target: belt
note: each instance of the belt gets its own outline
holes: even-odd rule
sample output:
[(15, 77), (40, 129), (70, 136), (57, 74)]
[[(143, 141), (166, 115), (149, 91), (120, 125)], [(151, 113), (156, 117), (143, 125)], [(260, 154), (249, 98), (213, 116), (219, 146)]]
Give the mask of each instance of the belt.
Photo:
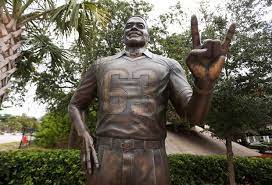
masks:
[(109, 147), (111, 149), (122, 149), (123, 151), (127, 151), (137, 149), (158, 149), (163, 147), (164, 146), (164, 142), (155, 140), (154, 141), (148, 140), (127, 139), (112, 138), (106, 137), (98, 137), (97, 139), (97, 143), (100, 147), (100, 145), (105, 145)]

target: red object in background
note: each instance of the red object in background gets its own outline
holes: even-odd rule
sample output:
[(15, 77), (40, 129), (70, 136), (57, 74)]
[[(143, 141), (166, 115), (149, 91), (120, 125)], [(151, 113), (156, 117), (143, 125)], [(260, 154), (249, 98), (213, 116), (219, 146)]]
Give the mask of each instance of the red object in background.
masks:
[(23, 135), (23, 136), (22, 140), (23, 144), (27, 144), (28, 140), (26, 135)]

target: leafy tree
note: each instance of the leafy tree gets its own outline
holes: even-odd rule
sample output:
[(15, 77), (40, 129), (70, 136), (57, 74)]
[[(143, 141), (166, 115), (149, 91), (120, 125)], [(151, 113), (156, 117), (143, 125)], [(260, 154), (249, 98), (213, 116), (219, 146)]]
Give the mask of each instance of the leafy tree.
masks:
[(263, 0), (252, 0), (248, 1), (244, 0), (239, 1), (237, 0), (231, 0), (228, 6), (229, 10), (232, 14), (232, 18), (239, 26), (237, 27), (236, 40), (232, 47), (232, 52), (231, 60), (229, 60), (226, 67), (228, 71), (227, 75), (235, 76), (236, 81), (240, 84), (241, 91), (246, 94), (252, 94), (257, 96), (270, 95), (272, 94), (272, 64), (271, 66), (272, 58), (271, 50), (272, 46), (272, 41), (271, 37), (272, 31), (272, 20), (267, 17), (268, 12), (271, 7), (271, 1)]
[(0, 124), (0, 130), (3, 132), (18, 132), (23, 130), (24, 129), (36, 129), (39, 127), (39, 123), (36, 118), (32, 118), (27, 116), (24, 114), (21, 116), (10, 116), (12, 115), (6, 116), (8, 115), (1, 117)]
[[(231, 49), (230, 54), (227, 58), (223, 77), (216, 87), (215, 90), (210, 113), (206, 122), (210, 125), (210, 128), (217, 136), (226, 140), (229, 176), (230, 184), (235, 184), (235, 178), (233, 164), (233, 155), (231, 141), (241, 138), (246, 133), (256, 133), (259, 129), (264, 127), (271, 119), (271, 102), (272, 98), (271, 93), (271, 75), (272, 71), (271, 66), (271, 53), (268, 48), (271, 47), (271, 22), (264, 19), (262, 15), (256, 12), (264, 12), (268, 5), (267, 1), (259, 1), (255, 0), (247, 1), (241, 1), (231, 0), (228, 5), (228, 10), (231, 14), (231, 20), (237, 22), (236, 38)], [(227, 15), (212, 14), (202, 9), (203, 16), (206, 22), (206, 28), (202, 35), (204, 38), (215, 37), (220, 37), (229, 20)]]
[(211, 108), (209, 115), (207, 119), (211, 131), (215, 133), (218, 137), (226, 139), (227, 156), (228, 160), (228, 167), (230, 182), (230, 184), (235, 184), (235, 179), (233, 163), (233, 155), (232, 146), (231, 142), (238, 139), (242, 137), (247, 133), (255, 133), (259, 130), (265, 127), (268, 122), (271, 121), (271, 117), (269, 117), (269, 112), (272, 108), (271, 103), (271, 98), (265, 97), (258, 97), (240, 94), (232, 80), (227, 80), (221, 82), (216, 89), (213, 96)]
[[(41, 1), (35, 0), (0, 0), (0, 15), (1, 19), (0, 24), (1, 51), (0, 52), (1, 63), (0, 67), (1, 71), (0, 88), (0, 106), (2, 103), (6, 90), (9, 86), (10, 75), (16, 71), (16, 62), (22, 61), (18, 67), (20, 68), (18, 75), (23, 74), (28, 80), (36, 69), (33, 63), (40, 64), (45, 59), (51, 58), (51, 61), (44, 65), (50, 68), (59, 68), (59, 63), (65, 59), (65, 54), (59, 47), (52, 43), (48, 36), (42, 31), (45, 26), (49, 29), (48, 24), (53, 23), (50, 28), (54, 28), (64, 34), (69, 34), (74, 30), (79, 30), (79, 40), (81, 39), (85, 29), (86, 23), (93, 19), (93, 15), (97, 15), (97, 18), (104, 21), (106, 13), (93, 2), (84, 1), (78, 4), (75, 0), (70, 0), (64, 5), (57, 7), (55, 6), (56, 2), (53, 0), (45, 0)], [(17, 58), (21, 55), (19, 49), (22, 43), (23, 37), (25, 40), (21, 58)], [(26, 34), (21, 35), (23, 28), (23, 26)]]
[(68, 114), (63, 112), (61, 113), (59, 112), (57, 113), (52, 112), (47, 114), (42, 118), (41, 122), (41, 126), (38, 130), (36, 134), (36, 138), (35, 142), (40, 146), (45, 147), (55, 147), (61, 142), (67, 143), (67, 136), (69, 132), (70, 125), (69, 121)]

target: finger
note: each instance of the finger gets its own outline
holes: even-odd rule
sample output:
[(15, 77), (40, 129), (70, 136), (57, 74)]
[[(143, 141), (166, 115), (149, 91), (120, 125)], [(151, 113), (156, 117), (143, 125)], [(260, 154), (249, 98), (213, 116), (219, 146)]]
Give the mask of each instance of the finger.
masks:
[(219, 58), (222, 54), (222, 48), (220, 40), (213, 40), (212, 47), (212, 59), (215, 60)]
[(86, 150), (86, 146), (84, 141), (84, 148), (81, 149), (81, 155), (80, 153), (82, 163), (85, 171), (88, 173), (89, 173), (87, 163), (87, 154), (88, 152)]
[(90, 158), (90, 154), (87, 154), (86, 157), (86, 165), (88, 174), (92, 174), (92, 166)]
[(207, 49), (206, 53), (206, 57), (208, 58), (212, 58), (213, 52), (213, 40), (209, 39), (207, 39), (203, 41), (203, 44), (201, 48), (203, 49)]
[(92, 167), (90, 155), (91, 155), (88, 143), (89, 142), (85, 141), (86, 153), (86, 161), (87, 171), (90, 175), (92, 172)]
[(82, 157), (82, 161), (85, 165), (86, 159), (86, 154), (84, 154), (86, 153), (82, 154), (81, 159)]
[(87, 161), (86, 157), (86, 153), (84, 150), (84, 155), (83, 153), (81, 157), (84, 170), (85, 171), (88, 173), (90, 172), (88, 172)]
[(97, 156), (97, 154), (94, 148), (92, 146), (91, 150), (92, 148), (92, 155), (94, 162), (94, 163), (97, 169), (98, 167), (99, 169), (99, 162)]
[(208, 49), (206, 48), (202, 49), (194, 49), (190, 52), (189, 56), (192, 55), (190, 56), (199, 57), (207, 57), (208, 55)]
[(198, 28), (198, 23), (197, 18), (194, 14), (191, 18), (191, 31), (192, 37), (193, 47), (194, 49), (199, 47), (200, 45), (200, 38)]
[(230, 46), (231, 41), (233, 38), (235, 31), (236, 27), (235, 23), (232, 23), (228, 30), (225, 38), (222, 44), (223, 52), (224, 50), (223, 54), (227, 54), (228, 50)]
[(90, 135), (89, 137), (89, 148), (91, 149), (92, 157), (92, 162), (94, 162), (96, 168), (99, 168), (99, 164), (96, 152), (94, 148), (93, 141), (93, 139)]

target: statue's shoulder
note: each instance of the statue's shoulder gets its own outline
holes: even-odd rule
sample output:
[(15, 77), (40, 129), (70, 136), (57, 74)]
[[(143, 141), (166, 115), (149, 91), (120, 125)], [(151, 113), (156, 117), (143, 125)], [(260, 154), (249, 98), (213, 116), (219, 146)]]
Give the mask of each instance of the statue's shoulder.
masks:
[(97, 58), (96, 64), (98, 64), (98, 65), (113, 61), (121, 57), (124, 53), (122, 50), (121, 52), (119, 52), (114, 55), (103, 57), (102, 57), (98, 59)]
[(155, 54), (153, 52), (153, 56), (154, 60), (160, 62), (160, 63), (165, 65), (169, 67), (170, 69), (174, 67), (179, 66), (179, 67), (181, 66), (179, 62), (174, 59), (166, 57), (166, 56)]

